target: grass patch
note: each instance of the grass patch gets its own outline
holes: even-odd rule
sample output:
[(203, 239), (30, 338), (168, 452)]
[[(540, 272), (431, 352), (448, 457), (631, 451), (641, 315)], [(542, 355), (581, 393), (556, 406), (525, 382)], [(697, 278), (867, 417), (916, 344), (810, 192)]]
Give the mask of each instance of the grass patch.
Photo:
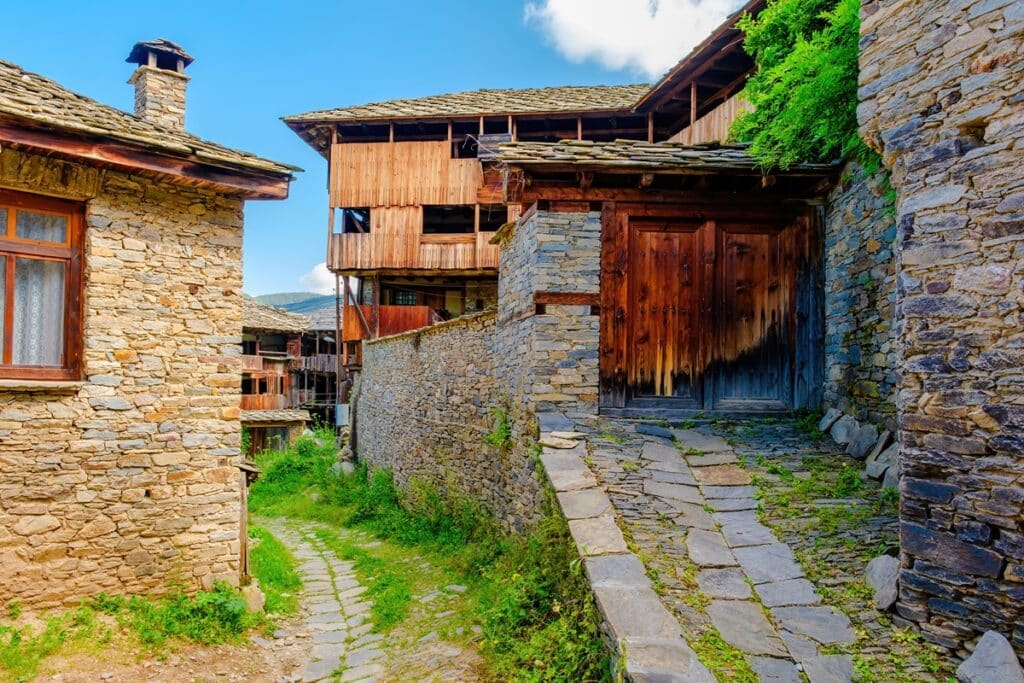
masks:
[(417, 563), (405, 560), (416, 556), (429, 558), (430, 562), (467, 587), (459, 620), (483, 627), (480, 650), (495, 680), (517, 681), (605, 680), (608, 676), (607, 656), (600, 638), (600, 621), (565, 523), (550, 500), (545, 503), (545, 517), (527, 534), (512, 537), (500, 533), (495, 523), (470, 500), (455, 496), (443, 496), (431, 486), (413, 482), (400, 494), (387, 470), (369, 472), (362, 466), (349, 476), (339, 476), (333, 471), (334, 443), (319, 447), (314, 439), (302, 438), (288, 451), (262, 454), (258, 461), (263, 473), (249, 493), (250, 510), (257, 515), (300, 518), (360, 530), (381, 539), (381, 545), (368, 550), (327, 531), (317, 535), (338, 556), (351, 560), (373, 603), (373, 616), (378, 629), (392, 628), (408, 617), (414, 588), (418, 588)]
[(247, 612), (245, 603), (236, 589), (226, 584), (216, 584), (212, 590), (188, 596), (178, 590), (160, 599), (99, 595), (64, 613), (47, 616), (42, 627), (37, 629), (0, 622), (0, 680), (25, 682), (36, 676), (44, 659), (54, 654), (105, 649), (115, 638), (125, 642), (130, 649), (158, 654), (176, 642), (192, 642), (207, 645), (242, 642), (249, 631), (266, 623), (262, 616)]
[(742, 651), (726, 643), (718, 631), (710, 625), (692, 645), (699, 660), (714, 674), (718, 681), (733, 683), (758, 683), (758, 677), (747, 662)]
[(250, 550), (251, 568), (266, 598), (265, 611), (272, 614), (289, 615), (296, 613), (299, 607), (298, 593), (302, 590), (302, 581), (296, 570), (296, 561), (286, 547), (265, 529), (255, 526), (249, 529), (249, 536), (259, 540)]

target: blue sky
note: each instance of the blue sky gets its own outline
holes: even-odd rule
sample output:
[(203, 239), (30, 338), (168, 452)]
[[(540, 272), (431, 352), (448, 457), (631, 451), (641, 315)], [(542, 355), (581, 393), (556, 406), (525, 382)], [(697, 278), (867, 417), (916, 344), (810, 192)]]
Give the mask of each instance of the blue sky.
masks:
[[(676, 13), (659, 10), (645, 0), (542, 0), (528, 8), (522, 0), (359, 1), (252, 2), (85, 2), (75, 1), (4, 3), (5, 32), (0, 56), (100, 101), (130, 111), (132, 107), (131, 66), (123, 61), (136, 40), (166, 37), (183, 45), (197, 60), (191, 65), (186, 128), (196, 135), (305, 168), (292, 185), (291, 198), (282, 202), (249, 202), (246, 211), (244, 289), (252, 295), (308, 289), (302, 276), (324, 259), (326, 224), (326, 163), (278, 120), (282, 115), (359, 103), (480, 88), (527, 87), (572, 84), (647, 82), (717, 24), (736, 0), (661, 0)], [(678, 21), (680, 14), (694, 16), (694, 21)], [(651, 38), (652, 25), (663, 35)], [(670, 24), (686, 29), (665, 30)]]

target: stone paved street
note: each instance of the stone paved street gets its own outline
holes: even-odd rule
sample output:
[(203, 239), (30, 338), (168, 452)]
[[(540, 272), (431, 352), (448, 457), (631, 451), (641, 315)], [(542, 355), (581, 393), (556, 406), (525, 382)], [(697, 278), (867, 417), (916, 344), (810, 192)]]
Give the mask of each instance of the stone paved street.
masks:
[[(645, 425), (641, 434), (635, 422), (603, 420), (577, 427), (590, 433), (588, 463), (609, 494), (631, 549), (641, 558), (663, 604), (675, 615), (691, 645), (720, 680), (733, 680), (730, 673), (713, 665), (716, 647), (740, 653), (759, 681), (801, 681), (801, 671), (813, 683), (849, 682), (854, 674), (853, 644), (859, 635), (846, 613), (823, 603), (821, 589), (809, 580), (794, 550), (822, 544), (819, 533), (797, 532), (781, 537), (762, 521), (772, 516), (758, 511), (761, 494), (752, 473), (757, 457), (789, 458), (796, 477), (802, 477), (800, 455), (821, 450), (787, 425), (770, 425), (758, 430), (758, 422), (733, 425), (746, 439), (705, 426), (667, 431)], [(882, 613), (860, 615), (858, 629), (873, 630), (872, 636), (889, 638), (893, 630)], [(859, 582), (863, 564), (859, 559), (842, 567), (847, 574), (831, 582)], [(876, 519), (865, 526), (876, 531), (875, 544), (881, 535)], [(930, 680), (921, 667), (911, 669), (922, 676), (908, 680)], [(836, 538), (838, 556), (845, 546)]]
[(342, 683), (378, 680), (383, 672), (384, 651), (380, 647), (384, 637), (372, 632), (373, 625), (369, 618), (371, 605), (363, 596), (366, 590), (356, 579), (351, 562), (340, 560), (313, 535), (312, 528), (275, 520), (265, 524), (267, 528), (290, 549), (299, 562), (298, 569), (304, 583), (304, 607), (307, 613), (305, 627), (311, 641), (309, 660), (298, 679), (305, 683), (333, 679), (334, 673), (340, 670)]

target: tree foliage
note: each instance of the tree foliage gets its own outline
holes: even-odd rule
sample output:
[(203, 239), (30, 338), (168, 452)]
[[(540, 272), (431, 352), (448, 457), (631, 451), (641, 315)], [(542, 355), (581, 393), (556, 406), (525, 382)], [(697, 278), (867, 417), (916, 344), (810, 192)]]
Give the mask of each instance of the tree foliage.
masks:
[(797, 162), (822, 162), (840, 158), (854, 159), (868, 166), (874, 166), (874, 155), (859, 137), (856, 116), (858, 79), (859, 0), (772, 0), (757, 17), (745, 15), (738, 24), (746, 35), (745, 48), (755, 61), (756, 69), (741, 95), (755, 108), (737, 118), (730, 133), (735, 140), (752, 142), (750, 152), (765, 167), (786, 168)]

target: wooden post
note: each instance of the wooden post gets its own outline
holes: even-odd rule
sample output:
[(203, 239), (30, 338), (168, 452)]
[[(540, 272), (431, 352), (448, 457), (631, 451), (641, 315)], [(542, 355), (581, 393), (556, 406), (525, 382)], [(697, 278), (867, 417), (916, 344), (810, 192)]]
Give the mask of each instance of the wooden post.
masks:
[(483, 136), (485, 129), (484, 121), (484, 117), (480, 115), (479, 122), (479, 134)]
[[(697, 85), (696, 81), (691, 82), (690, 95), (690, 126), (692, 127), (695, 123), (697, 119)], [(692, 141), (693, 136), (693, 132), (691, 128), (690, 137)]]
[(395, 136), (394, 126), (394, 122), (390, 122), (389, 125), (389, 142), (393, 144)]
[(370, 338), (375, 339), (379, 337), (380, 321), (380, 279), (378, 275), (374, 275), (372, 279), (373, 288), (372, 295), (371, 326), (372, 333)]
[[(336, 272), (335, 277), (336, 314), (335, 337), (335, 405), (339, 404), (341, 399), (342, 356), (341, 351), (342, 309), (341, 298), (340, 277)], [(317, 336), (317, 353), (319, 356), (319, 346), (320, 336), (318, 331)], [(332, 415), (332, 423), (336, 422), (336, 417)], [(346, 291), (347, 289), (347, 275), (346, 277)]]
[(654, 143), (654, 126), (653, 111), (648, 113), (647, 122), (648, 131), (647, 132), (647, 139), (648, 143)]

